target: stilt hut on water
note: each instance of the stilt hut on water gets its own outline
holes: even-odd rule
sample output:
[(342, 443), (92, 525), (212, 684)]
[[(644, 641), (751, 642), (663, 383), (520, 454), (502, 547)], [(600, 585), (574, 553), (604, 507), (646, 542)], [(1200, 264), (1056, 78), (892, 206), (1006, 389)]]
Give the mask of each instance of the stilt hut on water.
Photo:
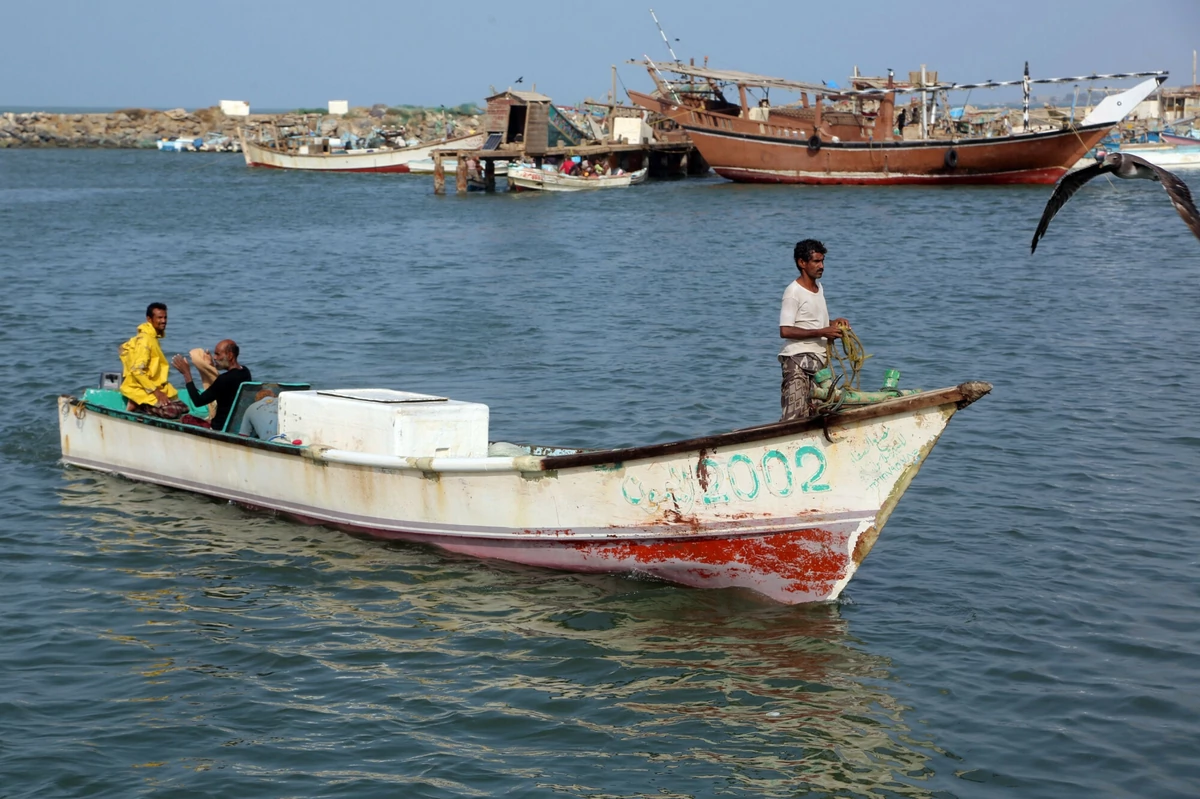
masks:
[(524, 153), (529, 156), (543, 155), (549, 148), (579, 146), (586, 141), (586, 134), (577, 128), (564, 114), (554, 107), (550, 97), (534, 92), (509, 90), (487, 97), (487, 127), (490, 149), (505, 144), (523, 144)]

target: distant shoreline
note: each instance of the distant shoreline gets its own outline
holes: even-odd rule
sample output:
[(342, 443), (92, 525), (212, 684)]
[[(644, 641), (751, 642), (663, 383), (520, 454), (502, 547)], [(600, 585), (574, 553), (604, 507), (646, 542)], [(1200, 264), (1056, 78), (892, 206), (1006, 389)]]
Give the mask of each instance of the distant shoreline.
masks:
[[(346, 115), (328, 115), (314, 108), (309, 114), (292, 110), (256, 113), (248, 116), (227, 116), (215, 107), (189, 112), (182, 108), (167, 110), (128, 108), (110, 111), (84, 110), (49, 111), (42, 109), (27, 111), (0, 110), (0, 149), (31, 148), (85, 148), (152, 149), (159, 140), (175, 138), (192, 139), (209, 135), (236, 138), (240, 129), (268, 126), (278, 129), (304, 130), (313, 128), (321, 118), (322, 135), (351, 133), (359, 137), (369, 137), (381, 129), (400, 130), (403, 136), (425, 140), (442, 136), (447, 123), (463, 133), (482, 129), (481, 113), (456, 113), (452, 109), (375, 106), (371, 108), (354, 108)], [(455, 109), (479, 110), (465, 105)]]
[[(10, 113), (15, 114), (41, 113), (54, 114), (109, 114), (133, 108), (138, 108), (143, 110), (163, 113), (179, 106), (165, 107), (133, 106), (101, 106), (97, 107), (79, 106), (36, 106), (8, 105), (0, 104), (0, 114)], [(290, 108), (264, 108), (255, 110), (255, 114), (276, 115), (295, 113), (298, 109)]]

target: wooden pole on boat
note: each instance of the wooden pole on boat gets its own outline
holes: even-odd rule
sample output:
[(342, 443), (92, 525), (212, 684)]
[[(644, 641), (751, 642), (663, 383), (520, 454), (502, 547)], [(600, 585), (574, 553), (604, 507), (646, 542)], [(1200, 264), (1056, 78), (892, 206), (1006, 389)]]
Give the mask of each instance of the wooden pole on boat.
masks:
[(1031, 86), (1028, 61), (1026, 61), (1024, 66), (1023, 87), (1023, 126), (1024, 132), (1028, 132), (1029, 124), (1029, 106)]
[(462, 153), (458, 153), (456, 165), (456, 191), (461, 194), (465, 194), (468, 188), (467, 173), (467, 160)]
[(486, 159), (484, 163), (484, 183), (486, 192), (494, 192), (496, 179), (495, 170), (495, 159)]
[(608, 109), (606, 121), (606, 127), (609, 138), (612, 139), (612, 133), (615, 127), (615, 120), (617, 116), (616, 108), (618, 103), (617, 98), (617, 77), (616, 66), (612, 64), (611, 71), (611, 78), (612, 82), (610, 102), (610, 106)]
[(922, 104), (921, 127), (921, 135), (922, 139), (927, 138), (928, 130), (928, 118), (927, 114), (928, 108), (928, 101), (925, 86), (927, 81), (926, 68), (926, 64), (921, 64), (921, 81), (922, 89), (921, 96)]
[(433, 152), (434, 164), (434, 195), (445, 194), (445, 174), (444, 165), (442, 159), (441, 151), (436, 150)]
[(885, 93), (880, 100), (875, 130), (878, 138), (883, 141), (894, 141), (893, 133), (895, 114), (895, 86), (893, 69), (889, 68), (888, 73), (887, 88), (893, 90)]

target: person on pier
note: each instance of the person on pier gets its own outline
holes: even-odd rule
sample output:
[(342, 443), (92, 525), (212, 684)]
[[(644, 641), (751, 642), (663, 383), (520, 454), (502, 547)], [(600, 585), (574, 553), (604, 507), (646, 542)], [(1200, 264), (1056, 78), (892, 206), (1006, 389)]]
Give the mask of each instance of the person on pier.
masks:
[(819, 240), (805, 239), (794, 245), (793, 258), (800, 275), (788, 285), (783, 296), (779, 325), (779, 336), (785, 340), (778, 356), (782, 369), (781, 400), (782, 422), (807, 418), (814, 415), (812, 398), (815, 374), (827, 365), (827, 344), (842, 337), (842, 329), (851, 327), (847, 319), (841, 317), (830, 322), (823, 289), (817, 281), (822, 277), (825, 267), (826, 248)]

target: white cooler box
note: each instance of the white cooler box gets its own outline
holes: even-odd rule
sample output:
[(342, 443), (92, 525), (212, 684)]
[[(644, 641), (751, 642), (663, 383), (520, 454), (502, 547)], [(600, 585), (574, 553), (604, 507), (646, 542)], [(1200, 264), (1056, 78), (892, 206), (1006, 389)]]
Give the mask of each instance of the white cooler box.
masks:
[(489, 410), (485, 404), (456, 401), (436, 396), (384, 389), (336, 389), (332, 390), (282, 392), (279, 398), (279, 431), (304, 443), (359, 452), (404, 457), (447, 457), (456, 458), (487, 457)]

